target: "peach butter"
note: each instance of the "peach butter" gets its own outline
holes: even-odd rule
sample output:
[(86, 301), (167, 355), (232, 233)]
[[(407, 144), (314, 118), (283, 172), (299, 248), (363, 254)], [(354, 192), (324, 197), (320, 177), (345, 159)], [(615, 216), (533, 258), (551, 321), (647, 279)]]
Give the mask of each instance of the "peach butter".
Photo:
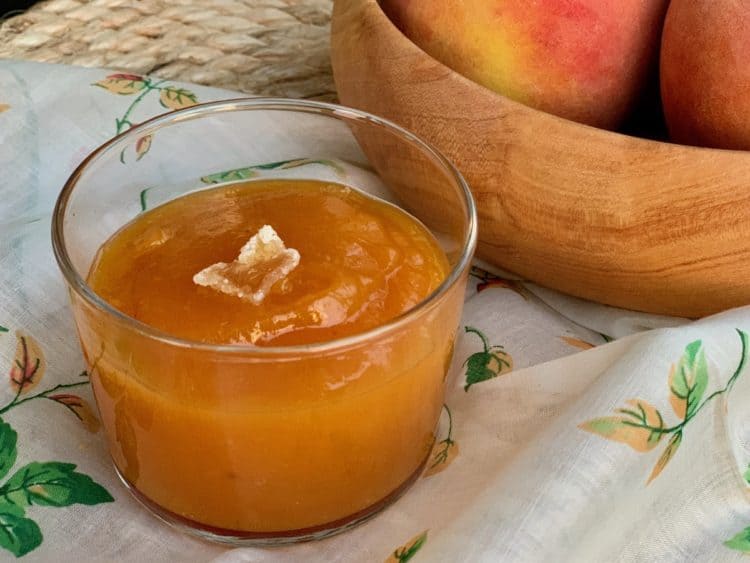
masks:
[[(444, 394), (444, 381), (461, 306), (463, 283), (457, 283), (429, 306), (401, 317), (434, 292), (447, 277), (450, 264), (436, 240), (422, 224), (396, 207), (339, 184), (297, 180), (263, 180), (196, 191), (144, 213), (113, 235), (100, 249), (87, 279), (94, 292), (122, 313), (166, 335), (160, 339), (119, 319), (99, 316), (91, 305), (73, 294), (74, 308), (98, 406), (116, 467), (127, 484), (162, 515), (215, 534), (251, 538), (308, 533), (340, 527), (367, 515), (417, 477), (429, 453)], [(259, 305), (193, 283), (194, 274), (219, 261), (231, 262), (247, 239), (267, 223), (300, 255), (299, 265), (274, 286)], [(368, 338), (332, 342), (368, 331)], [(400, 317), (399, 324), (372, 331)]]

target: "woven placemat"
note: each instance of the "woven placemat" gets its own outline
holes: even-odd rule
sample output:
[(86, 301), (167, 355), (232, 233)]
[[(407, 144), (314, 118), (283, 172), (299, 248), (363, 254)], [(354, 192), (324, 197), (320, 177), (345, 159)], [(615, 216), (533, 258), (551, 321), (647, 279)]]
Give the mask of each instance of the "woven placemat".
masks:
[(329, 28), (332, 0), (49, 0), (36, 5), (25, 13), (7, 19), (0, 24), (0, 57), (108, 68), (242, 91), (251, 94), (329, 100), (335, 100), (329, 53)]

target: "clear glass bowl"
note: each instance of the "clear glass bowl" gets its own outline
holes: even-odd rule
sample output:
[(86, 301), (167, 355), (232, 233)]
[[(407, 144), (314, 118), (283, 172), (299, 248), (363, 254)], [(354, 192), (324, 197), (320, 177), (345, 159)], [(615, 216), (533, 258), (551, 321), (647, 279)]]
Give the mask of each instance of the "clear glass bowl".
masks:
[[(80, 165), (63, 188), (54, 213), (52, 233), (55, 256), (69, 288), (74, 317), (115, 469), (123, 482), (140, 501), (163, 520), (206, 538), (237, 544), (273, 544), (321, 538), (360, 523), (396, 499), (419, 477), (433, 445), (477, 231), (476, 213), (469, 189), (456, 169), (436, 151), (402, 128), (366, 113), (329, 104), (260, 98), (209, 103), (160, 116), (133, 128), (98, 148)], [(99, 247), (146, 207), (157, 205), (209, 184), (262, 176), (332, 179), (376, 194), (403, 207), (433, 230), (449, 258), (451, 271), (440, 287), (414, 308), (374, 330), (319, 344), (281, 347), (206, 344), (176, 338), (125, 315), (96, 295), (85, 281)]]

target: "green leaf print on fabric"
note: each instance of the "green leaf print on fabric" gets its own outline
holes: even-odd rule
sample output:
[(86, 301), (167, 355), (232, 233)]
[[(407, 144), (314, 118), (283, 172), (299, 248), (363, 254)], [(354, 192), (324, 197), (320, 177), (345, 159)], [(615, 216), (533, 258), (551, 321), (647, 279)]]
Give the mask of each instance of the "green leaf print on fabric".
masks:
[(160, 104), (167, 109), (176, 110), (185, 108), (197, 104), (198, 101), (196, 95), (187, 89), (167, 85), (160, 88)]
[(668, 380), (670, 405), (679, 419), (677, 423), (668, 426), (659, 410), (643, 400), (633, 399), (626, 401), (627, 407), (615, 409), (615, 415), (590, 420), (580, 424), (579, 428), (607, 439), (624, 443), (639, 452), (648, 452), (657, 446), (665, 436), (671, 436), (666, 446), (653, 468), (646, 482), (648, 484), (658, 477), (676, 453), (684, 437), (684, 428), (699, 412), (705, 406), (715, 398), (730, 391), (737, 379), (743, 372), (747, 362), (748, 350), (748, 334), (736, 328), (741, 344), (741, 356), (735, 370), (724, 387), (715, 391), (703, 400), (709, 381), (708, 366), (702, 341), (698, 340), (689, 343), (677, 363), (671, 367)]
[[(200, 181), (205, 184), (216, 184), (255, 178), (261, 175), (263, 171), (285, 170), (305, 166), (316, 164), (329, 167), (333, 169), (339, 177), (343, 178), (347, 175), (346, 171), (340, 163), (334, 160), (302, 158), (258, 164), (251, 166), (219, 172), (200, 177)], [(140, 191), (139, 200), (141, 211), (146, 211), (149, 207), (148, 194), (156, 186), (150, 186)], [(148, 147), (150, 147), (150, 138), (148, 142)], [(143, 156), (139, 155), (138, 159)]]
[(636, 451), (643, 452), (649, 451), (655, 447), (662, 438), (664, 426), (663, 418), (658, 410), (647, 402), (640, 400), (630, 400), (625, 402), (629, 407), (616, 409), (617, 416), (612, 416), (593, 419), (582, 424), (581, 428), (611, 440), (627, 444)]
[(141, 209), (141, 211), (145, 211), (148, 209), (148, 205), (147, 198), (148, 193), (153, 187), (143, 189), (140, 193), (139, 198)]
[(694, 414), (706, 389), (708, 382), (708, 369), (702, 342), (698, 340), (689, 344), (679, 362), (670, 372), (669, 382), (671, 394), (670, 399), (675, 414), (681, 418)]
[[(115, 119), (115, 134), (118, 135), (126, 131), (135, 125), (131, 120), (132, 113), (151, 92), (159, 92), (159, 104), (166, 109), (175, 110), (186, 108), (196, 104), (198, 100), (196, 95), (190, 91), (172, 84), (167, 84), (165, 80), (156, 81), (150, 77), (133, 74), (125, 74), (120, 73), (110, 75), (92, 85), (105, 89), (111, 93), (121, 95), (132, 95), (138, 93), (137, 97), (132, 101), (122, 116)], [(149, 134), (137, 139), (134, 148), (137, 161), (142, 159), (148, 152), (152, 145), (153, 135)], [(121, 152), (120, 157), (121, 161), (124, 165), (127, 148)]]
[(17, 452), (16, 446), (17, 442), (17, 434), (8, 423), (0, 421), (0, 478), (5, 477), (16, 462)]
[(23, 556), (33, 550), (41, 544), (43, 540), (42, 532), (36, 522), (30, 519), (25, 517), (23, 509), (13, 505), (0, 504), (0, 547), (4, 548), (12, 553), (17, 557)]
[[(37, 523), (26, 516), (25, 509), (32, 506), (49, 507), (62, 507), (74, 504), (91, 505), (114, 501), (113, 497), (89, 476), (75, 471), (77, 465), (56, 461), (30, 462), (15, 471), (0, 487), (0, 546), (19, 557), (33, 550), (43, 542), (43, 535)], [(64, 406), (76, 416), (88, 430), (98, 429), (98, 422), (83, 399), (70, 393), (55, 393), (60, 390), (89, 385), (87, 371), (80, 374), (86, 380), (69, 383), (63, 383), (33, 394), (27, 392), (39, 384), (47, 366), (41, 346), (31, 335), (18, 331), (16, 335), (16, 350), (9, 372), (9, 383), (15, 394), (9, 402), (0, 408), (1, 416), (22, 405), (41, 400), (48, 400)], [(0, 418), (0, 479), (5, 478), (12, 470), (18, 459), (17, 434), (8, 422)]]
[[(724, 545), (728, 547), (745, 553), (750, 554), (750, 525), (730, 539), (724, 542)], [(743, 475), (745, 482), (750, 486), (750, 466), (749, 464)]]
[(745, 553), (750, 554), (750, 527), (748, 527), (743, 530), (730, 539), (724, 542), (724, 545), (732, 549)]
[(109, 75), (104, 79), (94, 84), (96, 86), (108, 90), (109, 92), (121, 95), (131, 95), (144, 89), (147, 85), (146, 79), (140, 75), (120, 73)]
[(325, 159), (297, 158), (293, 159), (253, 165), (241, 168), (233, 169), (207, 175), (200, 178), (201, 182), (208, 184), (214, 184), (253, 178), (259, 175), (259, 171), (278, 170), (285, 170), (313, 164), (318, 164), (332, 168), (338, 176), (343, 177), (347, 174), (343, 167), (336, 161)]
[(32, 505), (61, 507), (76, 504), (93, 505), (106, 502), (113, 502), (113, 498), (104, 488), (96, 483), (88, 476), (74, 471), (76, 467), (74, 464), (58, 462), (32, 462), (18, 470), (0, 489), (0, 499), (12, 504), (23, 507)]
[(453, 415), (447, 404), (443, 404), (443, 411), (447, 414), (448, 422), (447, 434), (444, 439), (436, 442), (433, 447), (424, 472), (422, 477), (428, 477), (442, 471), (448, 467), (459, 453), (458, 445), (453, 438)]
[(426, 530), (402, 546), (398, 548), (387, 558), (385, 563), (405, 563), (411, 560), (423, 546), (427, 539), (428, 530)]
[(468, 357), (464, 363), (466, 369), (464, 390), (467, 391), (474, 385), (512, 371), (513, 363), (512, 357), (507, 353), (501, 345), (490, 345), (489, 341), (482, 331), (473, 327), (465, 326), (465, 332), (477, 335), (481, 341), (483, 346), (483, 351), (475, 353)]

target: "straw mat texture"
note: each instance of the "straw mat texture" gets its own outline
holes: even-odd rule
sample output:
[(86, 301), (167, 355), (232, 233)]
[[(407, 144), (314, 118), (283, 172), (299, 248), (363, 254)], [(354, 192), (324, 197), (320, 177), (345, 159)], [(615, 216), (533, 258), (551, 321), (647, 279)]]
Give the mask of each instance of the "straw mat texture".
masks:
[(135, 73), (147, 73), (160, 77), (243, 91), (252, 94), (330, 100), (335, 99), (329, 56), (329, 26), (332, 0), (49, 0), (36, 5), (26, 13), (8, 18), (0, 26), (0, 57), (108, 68)]

